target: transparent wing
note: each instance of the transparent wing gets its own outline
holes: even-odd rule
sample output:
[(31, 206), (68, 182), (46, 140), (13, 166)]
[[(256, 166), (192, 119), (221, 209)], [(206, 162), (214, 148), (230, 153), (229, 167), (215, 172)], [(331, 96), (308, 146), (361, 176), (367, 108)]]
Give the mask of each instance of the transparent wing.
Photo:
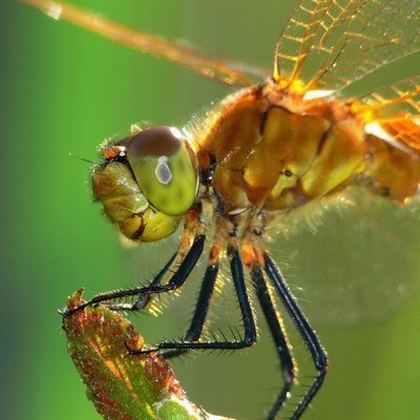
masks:
[(230, 65), (220, 59), (207, 57), (192, 49), (168, 40), (158, 36), (132, 29), (120, 24), (69, 4), (48, 0), (19, 0), (23, 3), (42, 11), (54, 19), (67, 21), (77, 26), (90, 30), (125, 46), (150, 55), (179, 64), (203, 76), (217, 80), (228, 85), (246, 86), (252, 84), (244, 72), (237, 69), (244, 69), (255, 75), (261, 76), (262, 70), (239, 63)]
[(398, 310), (403, 304), (420, 296), (420, 240), (420, 203), (417, 201), (408, 206), (400, 206), (387, 200), (373, 195), (362, 188), (355, 187), (326, 203), (304, 210), (308, 215), (290, 213), (278, 228), (279, 233), (271, 247), (271, 251), (285, 275), (289, 284), (309, 318), (314, 321), (314, 326), (335, 327), (343, 327), (374, 322), (385, 318)]
[(393, 138), (397, 142), (417, 151), (420, 152), (420, 75), (394, 84), (358, 99), (365, 107), (365, 112), (371, 115), (371, 118), (381, 125)]
[(290, 83), (301, 78), (306, 83), (305, 90), (320, 88), (339, 91), (369, 73), (384, 65), (419, 51), (420, 47), (420, 8), (417, 0), (301, 0), (295, 10), (281, 35), (276, 48), (274, 78)]
[[(345, 328), (356, 325), (364, 325), (382, 320), (396, 312), (407, 302), (420, 296), (420, 240), (420, 201), (403, 207), (371, 194), (363, 188), (353, 187), (346, 192), (320, 205), (309, 204), (291, 213), (273, 228), (272, 234), (278, 231), (269, 247), (271, 254), (283, 272), (289, 285), (314, 327), (335, 328)], [(204, 270), (208, 253), (206, 248), (201, 261), (179, 293), (158, 297), (149, 311), (156, 314), (182, 336), (191, 320), (191, 311), (196, 301)], [(227, 261), (223, 259), (214, 297), (210, 307), (208, 327), (218, 335), (220, 327), (229, 336), (229, 326), (242, 328)], [(138, 247), (129, 250), (132, 272), (129, 277), (138, 281), (133, 285), (146, 284), (158, 272), (177, 246), (178, 235), (174, 235), (166, 240), (147, 247)], [(157, 337), (150, 337), (152, 341), (169, 338), (163, 335), (169, 328), (159, 329), (155, 324), (149, 329)]]

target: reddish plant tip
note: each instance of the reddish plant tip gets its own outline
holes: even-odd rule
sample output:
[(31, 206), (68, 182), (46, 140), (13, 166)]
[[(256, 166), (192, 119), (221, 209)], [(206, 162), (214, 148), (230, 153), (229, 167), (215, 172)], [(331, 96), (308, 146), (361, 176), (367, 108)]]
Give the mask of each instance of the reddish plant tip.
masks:
[[(144, 341), (142, 337), (128, 320), (118, 313), (99, 305), (95, 307), (89, 307), (73, 313), (64, 320), (64, 326), (68, 342), (68, 351), (83, 381), (87, 387), (87, 394), (99, 413), (106, 418), (119, 419), (152, 419), (156, 418), (155, 408), (158, 402), (170, 398), (185, 399), (185, 392), (176, 379), (171, 368), (163, 358), (155, 354), (148, 354), (143, 356), (129, 355), (127, 348), (138, 350), (144, 348)], [(72, 309), (85, 303), (83, 299), (83, 289), (79, 289), (68, 301), (67, 309)]]
[(84, 289), (83, 288), (79, 288), (73, 295), (74, 296), (69, 297), (67, 304), (67, 309), (72, 309), (79, 306), (83, 303), (84, 303), (83, 298)]

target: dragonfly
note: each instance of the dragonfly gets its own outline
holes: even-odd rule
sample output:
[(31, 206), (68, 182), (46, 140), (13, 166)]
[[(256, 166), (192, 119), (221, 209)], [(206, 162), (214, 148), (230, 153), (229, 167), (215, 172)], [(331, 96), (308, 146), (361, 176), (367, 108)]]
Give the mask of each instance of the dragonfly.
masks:
[[(68, 4), (43, 0), (22, 0), (27, 4), (43, 11), (54, 18), (69, 21), (126, 46), (179, 64), (201, 75), (238, 88), (189, 130), (163, 126), (136, 127), (123, 139), (103, 144), (102, 162), (92, 169), (92, 186), (95, 198), (102, 203), (105, 213), (125, 237), (134, 242), (154, 242), (169, 237), (182, 225), (178, 249), (149, 285), (99, 294), (81, 306), (66, 312), (64, 317), (92, 305), (103, 304), (114, 310), (137, 311), (147, 309), (156, 295), (181, 289), (200, 260), (205, 259), (206, 267), (190, 327), (181, 341), (164, 341), (141, 351), (128, 349), (133, 356), (155, 351), (169, 359), (194, 350), (234, 350), (249, 347), (257, 342), (257, 327), (249, 296), (252, 287), (265, 317), (280, 361), (283, 383), (266, 418), (273, 420), (287, 403), (297, 381), (297, 364), (275, 299), (279, 299), (306, 345), (317, 373), (305, 393), (292, 409), (291, 419), (301, 417), (323, 384), (328, 368), (328, 357), (320, 339), (294, 297), (282, 272), (268, 250), (267, 240), (271, 227), (286, 217), (312, 204), (325, 202), (354, 186), (405, 206), (417, 196), (420, 179), (419, 76), (399, 81), (359, 97), (345, 97), (346, 89), (386, 65), (419, 51), (419, 8), (416, 0), (300, 0), (285, 26), (275, 47), (272, 75), (254, 84), (248, 73), (219, 59), (208, 58), (186, 47), (124, 26)], [(209, 339), (202, 334), (223, 260), (227, 260), (243, 323), (244, 336), (225, 340)], [(133, 301), (119, 303), (118, 299), (132, 297)]]

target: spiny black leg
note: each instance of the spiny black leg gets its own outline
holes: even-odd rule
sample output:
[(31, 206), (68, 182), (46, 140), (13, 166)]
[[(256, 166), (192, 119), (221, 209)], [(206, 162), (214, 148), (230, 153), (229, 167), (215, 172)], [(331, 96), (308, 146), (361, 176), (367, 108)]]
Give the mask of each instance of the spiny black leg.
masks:
[(288, 397), (295, 378), (295, 368), (293, 359), (289, 345), (285, 336), (279, 316), (275, 308), (260, 267), (255, 267), (251, 272), (251, 276), (256, 294), (265, 317), (272, 337), (276, 346), (276, 350), (280, 360), (284, 384), (282, 390), (278, 395), (267, 417), (268, 420), (274, 419), (276, 415)]
[(138, 287), (129, 289), (110, 292), (97, 295), (87, 302), (75, 308), (68, 310), (63, 313), (63, 318), (89, 306), (116, 299), (139, 295), (138, 298), (132, 305), (109, 305), (112, 310), (137, 310), (144, 309), (149, 301), (149, 295), (165, 292), (181, 287), (184, 283), (200, 257), (204, 246), (205, 237), (201, 235), (196, 238), (187, 254), (180, 264), (178, 268), (172, 276), (167, 284), (160, 286), (160, 281), (171, 265), (177, 254), (173, 256), (150, 284), (149, 286)]
[[(218, 273), (218, 264), (212, 264), (207, 267), (204, 275), (201, 287), (190, 326), (185, 336), (184, 341), (197, 341), (201, 335), (208, 311)], [(169, 350), (162, 355), (167, 359), (176, 357), (188, 351), (183, 349), (176, 350)]]
[[(171, 264), (168, 262), (158, 275), (148, 286), (140, 288), (138, 295), (138, 299), (132, 304), (120, 304), (110, 305), (109, 308), (113, 310), (136, 311), (144, 309), (150, 301), (150, 299), (153, 295), (177, 289), (182, 286), (197, 263), (202, 253), (204, 246), (205, 236), (201, 235), (196, 237), (190, 249), (170, 279), (167, 284), (161, 285), (161, 278), (170, 267)], [(177, 254), (175, 254), (174, 259)]]
[[(150, 295), (139, 295), (134, 303), (122, 303), (108, 304), (106, 305), (108, 309), (116, 311), (137, 311), (145, 308), (149, 304), (151, 297)], [(149, 286), (156, 286), (161, 284), (163, 277), (169, 270), (179, 252), (176, 252), (167, 262), (163, 268), (159, 272), (150, 283)], [(141, 290), (144, 286), (142, 288), (132, 289), (130, 290)], [(103, 294), (99, 295), (103, 297)], [(126, 294), (125, 297), (129, 297)], [(121, 292), (120, 290), (116, 293)], [(135, 295), (139, 294), (137, 292)]]
[(325, 378), (328, 365), (328, 361), (326, 352), (321, 344), (319, 339), (297, 304), (288, 287), (282, 274), (272, 259), (266, 253), (265, 258), (265, 270), (268, 276), (271, 280), (278, 294), (290, 316), (294, 322), (300, 334), (304, 340), (311, 354), (317, 373), (311, 385), (297, 406), (291, 417), (294, 420), (299, 418), (308, 406), (320, 388)]
[(204, 234), (196, 237), (190, 249), (176, 271), (170, 279), (167, 284), (163, 285), (151, 283), (150, 285), (145, 287), (140, 290), (140, 298), (143, 296), (153, 294), (157, 294), (170, 291), (178, 288), (182, 286), (197, 263), (202, 253), (204, 246), (205, 238)]
[(243, 339), (239, 340), (209, 341), (193, 341), (171, 342), (163, 342), (156, 346), (144, 350), (129, 349), (130, 353), (134, 355), (139, 355), (165, 349), (178, 350), (213, 349), (211, 350), (233, 350), (251, 346), (256, 340), (256, 327), (245, 284), (243, 272), (243, 268), (238, 251), (234, 249), (231, 255), (231, 260), (230, 264), (233, 281), (244, 325), (245, 334)]

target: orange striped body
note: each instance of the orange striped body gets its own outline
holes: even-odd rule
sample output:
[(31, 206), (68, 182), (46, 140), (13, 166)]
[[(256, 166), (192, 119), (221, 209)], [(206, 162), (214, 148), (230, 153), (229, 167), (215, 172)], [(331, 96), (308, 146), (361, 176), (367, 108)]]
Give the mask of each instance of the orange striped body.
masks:
[(251, 88), (227, 98), (216, 113), (210, 116), (205, 123), (205, 129), (200, 132), (195, 140), (195, 146), (200, 168), (205, 170), (214, 164), (213, 186), (227, 213), (252, 207), (264, 210), (281, 210), (294, 208), (314, 199), (336, 192), (351, 184), (362, 183), (377, 193), (390, 196), (394, 200), (402, 202), (416, 193), (420, 179), (420, 164), (419, 153), (413, 150), (401, 150), (365, 130), (366, 121), (362, 112), (357, 112), (353, 102), (318, 98), (308, 100), (301, 94), (292, 93), (270, 82)]

